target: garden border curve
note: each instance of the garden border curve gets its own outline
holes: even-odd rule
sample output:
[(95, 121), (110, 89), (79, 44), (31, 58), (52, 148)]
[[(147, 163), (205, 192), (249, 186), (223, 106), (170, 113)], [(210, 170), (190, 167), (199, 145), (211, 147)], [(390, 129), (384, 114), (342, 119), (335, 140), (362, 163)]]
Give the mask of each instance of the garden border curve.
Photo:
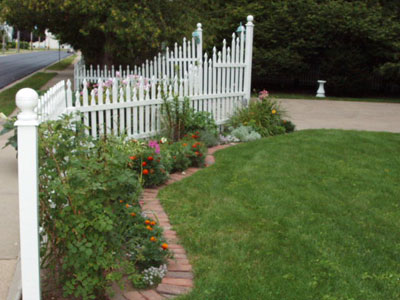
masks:
[[(158, 221), (160, 226), (164, 231), (164, 236), (168, 242), (169, 248), (174, 253), (174, 258), (168, 261), (168, 271), (166, 275), (158, 286), (152, 289), (142, 290), (137, 290), (130, 288), (124, 291), (119, 290), (113, 298), (115, 300), (155, 300), (173, 298), (180, 295), (188, 293), (192, 290), (194, 277), (192, 271), (192, 267), (187, 258), (185, 249), (181, 245), (176, 233), (172, 228), (168, 216), (165, 212), (158, 198), (158, 192), (166, 186), (190, 176), (202, 168), (190, 168), (185, 171), (171, 174), (170, 179), (164, 184), (158, 187), (144, 189), (142, 196), (139, 202), (144, 212), (150, 217)], [(205, 162), (207, 167), (215, 162), (213, 154), (217, 151), (234, 145), (236, 144), (226, 144), (212, 147), (208, 149), (207, 156)]]

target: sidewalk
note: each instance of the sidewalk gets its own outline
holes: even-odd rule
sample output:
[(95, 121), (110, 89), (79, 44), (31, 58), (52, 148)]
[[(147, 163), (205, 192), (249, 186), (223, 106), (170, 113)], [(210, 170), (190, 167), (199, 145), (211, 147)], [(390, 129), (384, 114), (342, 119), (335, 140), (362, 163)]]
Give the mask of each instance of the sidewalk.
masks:
[[(6, 135), (0, 136), (0, 229), (0, 300), (15, 300), (19, 299), (21, 286), (20, 267), (18, 263), (19, 249), (19, 239), (18, 182), (17, 163), (16, 152), (11, 146), (1, 149), (6, 144), (8, 137), (13, 134), (11, 132)], [(74, 69), (72, 64), (68, 68), (62, 71), (55, 71), (59, 74), (46, 84), (42, 89), (47, 89), (61, 80), (65, 80), (69, 79), (73, 82)], [(2, 124), (0, 120), (0, 131), (2, 128)], [(17, 114), (14, 111), (13, 115)]]

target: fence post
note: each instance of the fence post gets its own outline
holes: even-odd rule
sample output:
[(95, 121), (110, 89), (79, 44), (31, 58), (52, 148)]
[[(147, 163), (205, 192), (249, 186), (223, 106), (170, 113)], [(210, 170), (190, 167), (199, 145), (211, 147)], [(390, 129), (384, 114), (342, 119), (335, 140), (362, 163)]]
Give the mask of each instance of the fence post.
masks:
[(202, 61), (203, 57), (202, 51), (203, 47), (203, 40), (202, 25), (201, 23), (197, 23), (197, 30), (199, 37), (199, 41), (197, 45), (197, 57), (199, 66)]
[(245, 30), (246, 37), (245, 46), (245, 67), (244, 86), (245, 98), (247, 101), (247, 103), (249, 103), (251, 96), (251, 83), (252, 61), (253, 39), (253, 32), (254, 28), (253, 19), (254, 19), (252, 15), (247, 16), (246, 32)]
[(41, 297), (40, 288), (39, 245), (38, 214), (38, 125), (37, 114), (34, 110), (38, 103), (38, 94), (33, 89), (25, 88), (18, 91), (16, 95), (16, 105), (21, 111), (18, 115), (18, 119), (15, 125), (18, 129), (18, 181), (19, 203), (20, 243), (21, 260), (22, 288), (23, 296), (24, 300), (39, 300)]

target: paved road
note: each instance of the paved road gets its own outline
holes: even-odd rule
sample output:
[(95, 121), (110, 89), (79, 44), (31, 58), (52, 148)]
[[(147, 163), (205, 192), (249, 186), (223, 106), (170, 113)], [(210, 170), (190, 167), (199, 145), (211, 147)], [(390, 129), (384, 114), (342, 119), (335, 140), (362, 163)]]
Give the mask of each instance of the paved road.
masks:
[(400, 103), (384, 103), (362, 102), (339, 101), (319, 100), (281, 99), (280, 99), (281, 106), (287, 113), (289, 119), (295, 124), (297, 130), (308, 129), (347, 129), (377, 131), (400, 132)]
[[(59, 51), (41, 51), (39, 52), (27, 53), (4, 56), (0, 56), (0, 89), (9, 84), (32, 73), (45, 67), (57, 61), (59, 57)], [(60, 52), (61, 59), (66, 57), (71, 54), (64, 52)]]

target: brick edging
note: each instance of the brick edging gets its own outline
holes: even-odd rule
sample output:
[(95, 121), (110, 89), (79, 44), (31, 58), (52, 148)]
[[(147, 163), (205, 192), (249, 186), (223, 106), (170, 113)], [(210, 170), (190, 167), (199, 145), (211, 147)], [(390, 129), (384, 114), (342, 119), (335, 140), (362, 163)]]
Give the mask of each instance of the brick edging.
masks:
[[(200, 168), (190, 168), (183, 172), (171, 174), (170, 178), (164, 185), (154, 188), (145, 188), (141, 199), (139, 202), (144, 212), (153, 219), (158, 220), (160, 226), (164, 231), (164, 236), (166, 239), (170, 250), (174, 255), (173, 259), (168, 260), (168, 272), (161, 282), (156, 288), (145, 290), (135, 290), (129, 289), (123, 292), (123, 297), (118, 297), (118, 299), (137, 300), (155, 300), (173, 298), (178, 295), (185, 294), (191, 291), (193, 287), (193, 278), (192, 267), (187, 258), (185, 249), (181, 245), (176, 233), (172, 228), (168, 216), (165, 212), (157, 196), (159, 190), (166, 186), (190, 176), (200, 170)], [(226, 148), (234, 144), (227, 144), (225, 145), (219, 145), (208, 149), (208, 153), (206, 157), (206, 166), (212, 165), (215, 161), (213, 154), (218, 150)]]

